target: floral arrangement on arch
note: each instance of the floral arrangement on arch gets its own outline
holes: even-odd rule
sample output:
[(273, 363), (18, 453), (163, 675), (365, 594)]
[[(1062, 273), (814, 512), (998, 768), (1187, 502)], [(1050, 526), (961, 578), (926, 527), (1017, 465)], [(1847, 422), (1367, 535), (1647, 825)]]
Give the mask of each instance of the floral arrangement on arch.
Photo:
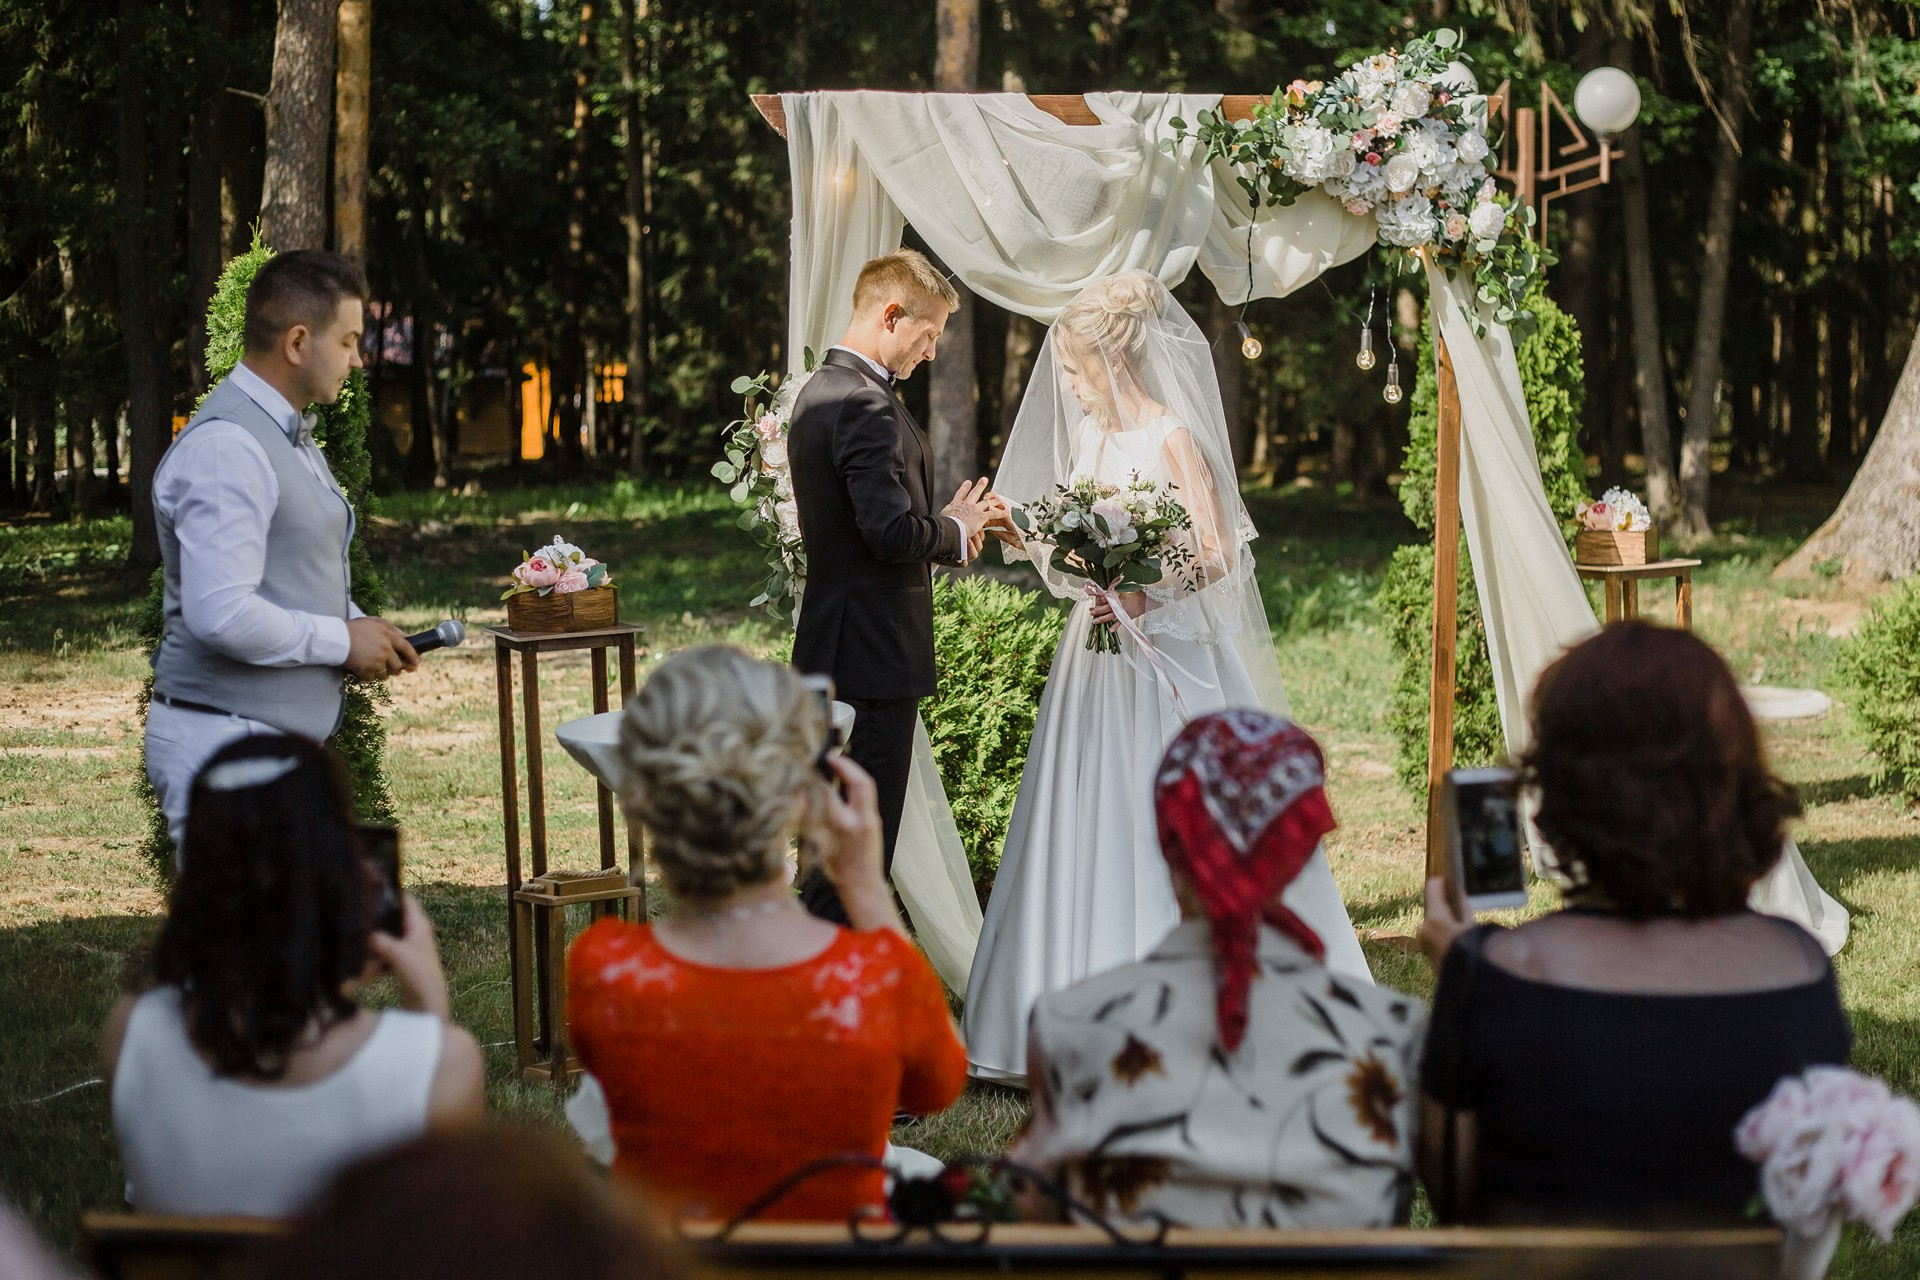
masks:
[[(1475, 90), (1458, 30), (1442, 29), (1404, 46), (1359, 60), (1330, 82), (1296, 80), (1254, 108), (1250, 121), (1229, 121), (1220, 110), (1202, 112), (1193, 126), (1174, 118), (1175, 139), (1161, 143), (1169, 151), (1190, 132), (1207, 146), (1207, 159), (1224, 159), (1247, 170), (1238, 179), (1254, 205), (1290, 205), (1307, 190), (1322, 189), (1356, 216), (1370, 214), (1377, 220), (1379, 238), (1400, 266), (1411, 269), (1420, 250), (1428, 250), (1450, 277), (1461, 271), (1471, 272), (1478, 297), (1501, 323), (1524, 335), (1534, 320), (1522, 301), (1545, 260), (1530, 236), (1535, 214), (1496, 186), (1486, 97)], [(1478, 316), (1468, 316), (1482, 337), (1486, 323)]]
[(548, 545), (533, 553), (523, 552), (522, 562), (512, 571), (510, 587), (501, 596), (502, 600), (521, 594), (536, 593), (541, 596), (570, 593), (612, 585), (610, 572), (603, 563), (587, 555), (579, 548), (556, 535)]
[(1599, 501), (1583, 502), (1575, 510), (1575, 522), (1580, 529), (1604, 532), (1633, 532), (1649, 530), (1651, 523), (1650, 513), (1640, 498), (1630, 491), (1618, 486), (1605, 491)]
[(804, 351), (805, 372), (774, 386), (772, 373), (735, 378), (730, 390), (744, 397), (743, 416), (728, 425), (722, 459), (712, 467), (712, 474), (728, 487), (731, 500), (744, 509), (736, 522), (765, 549), (768, 577), (749, 607), (765, 607), (770, 616), (793, 625), (806, 579), (806, 562), (787, 450), (792, 408), (800, 391), (811, 376), (816, 362), (812, 350)]

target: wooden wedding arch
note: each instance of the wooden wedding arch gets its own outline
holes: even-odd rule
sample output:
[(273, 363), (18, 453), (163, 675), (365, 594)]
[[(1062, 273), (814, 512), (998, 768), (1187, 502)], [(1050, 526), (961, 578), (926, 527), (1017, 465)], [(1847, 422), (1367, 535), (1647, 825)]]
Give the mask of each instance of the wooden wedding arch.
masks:
[[(1454, 367), (1439, 325), (1433, 327), (1437, 363), (1437, 468), (1435, 492), (1434, 570), (1427, 783), (1427, 876), (1445, 875), (1440, 784), (1453, 759), (1456, 670), (1457, 599), (1460, 510), (1461, 405)], [(1072, 127), (1102, 124), (1081, 95), (1027, 95), (1031, 105)], [(786, 136), (786, 118), (781, 94), (754, 94), (750, 98), (764, 119), (782, 138)], [(1228, 119), (1249, 120), (1255, 107), (1268, 101), (1268, 95), (1222, 95), (1221, 110)]]

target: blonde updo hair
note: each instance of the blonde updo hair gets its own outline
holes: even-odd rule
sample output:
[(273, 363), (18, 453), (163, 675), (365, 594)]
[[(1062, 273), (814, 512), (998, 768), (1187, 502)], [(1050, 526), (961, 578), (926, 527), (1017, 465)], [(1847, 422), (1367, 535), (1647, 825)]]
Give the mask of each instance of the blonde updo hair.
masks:
[(1131, 271), (1107, 277), (1086, 288), (1061, 312), (1055, 327), (1075, 352), (1090, 358), (1120, 359), (1132, 367), (1143, 357), (1148, 324), (1160, 311), (1162, 288), (1154, 277), (1143, 271)]
[(782, 834), (798, 833), (804, 847), (823, 848), (826, 831), (826, 787), (813, 767), (826, 742), (826, 722), (816, 695), (790, 668), (756, 659), (729, 645), (708, 645), (686, 649), (663, 662), (626, 706), (620, 732), (621, 800), (629, 821), (642, 824), (652, 833), (654, 854), (669, 891), (681, 899), (713, 900), (780, 875), (784, 856)]

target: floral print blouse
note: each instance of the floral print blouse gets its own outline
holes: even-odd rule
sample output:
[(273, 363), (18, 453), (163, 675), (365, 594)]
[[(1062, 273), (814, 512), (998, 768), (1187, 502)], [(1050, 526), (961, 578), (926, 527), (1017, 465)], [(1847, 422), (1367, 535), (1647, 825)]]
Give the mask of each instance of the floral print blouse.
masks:
[(1425, 1019), (1424, 1007), (1410, 997), (1333, 975), (1277, 931), (1262, 925), (1246, 1037), (1231, 1056), (1220, 1047), (1215, 1020), (1215, 981), (1206, 920), (1183, 921), (1145, 960), (1101, 973), (1035, 1002), (1027, 1061), (1034, 1112), (1014, 1158), (1051, 1171), (1079, 1196), (1117, 1221), (1149, 1220), (1155, 1212), (1184, 1227), (1360, 1228), (1404, 1223), (1410, 1205), (1417, 1082), (1414, 1077)]

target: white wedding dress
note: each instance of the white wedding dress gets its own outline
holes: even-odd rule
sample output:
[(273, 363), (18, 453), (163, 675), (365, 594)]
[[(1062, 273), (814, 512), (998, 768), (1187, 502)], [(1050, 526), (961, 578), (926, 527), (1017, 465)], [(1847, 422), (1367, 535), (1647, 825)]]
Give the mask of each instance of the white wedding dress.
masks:
[[(1036, 998), (1100, 971), (1140, 959), (1179, 921), (1179, 911), (1156, 832), (1151, 781), (1165, 749), (1184, 724), (1164, 679), (1127, 635), (1120, 655), (1090, 652), (1091, 604), (1084, 599), (1072, 607), (1043, 696), (967, 989), (964, 1024), (971, 1073), (987, 1079), (1024, 1080), (1027, 1015)], [(1152, 635), (1191, 716), (1231, 706), (1259, 706), (1274, 700), (1271, 690), (1264, 699), (1234, 643), (1202, 643), (1163, 633)], [(1125, 484), (1134, 473), (1163, 484), (1171, 479), (1162, 463), (1168, 436), (1182, 424), (1162, 416), (1135, 429), (1107, 433), (1085, 423), (1073, 452), (1086, 473), (1106, 483)], [(1370, 981), (1368, 968), (1322, 850), (1316, 851), (1284, 899), (1325, 942), (1330, 967)]]

